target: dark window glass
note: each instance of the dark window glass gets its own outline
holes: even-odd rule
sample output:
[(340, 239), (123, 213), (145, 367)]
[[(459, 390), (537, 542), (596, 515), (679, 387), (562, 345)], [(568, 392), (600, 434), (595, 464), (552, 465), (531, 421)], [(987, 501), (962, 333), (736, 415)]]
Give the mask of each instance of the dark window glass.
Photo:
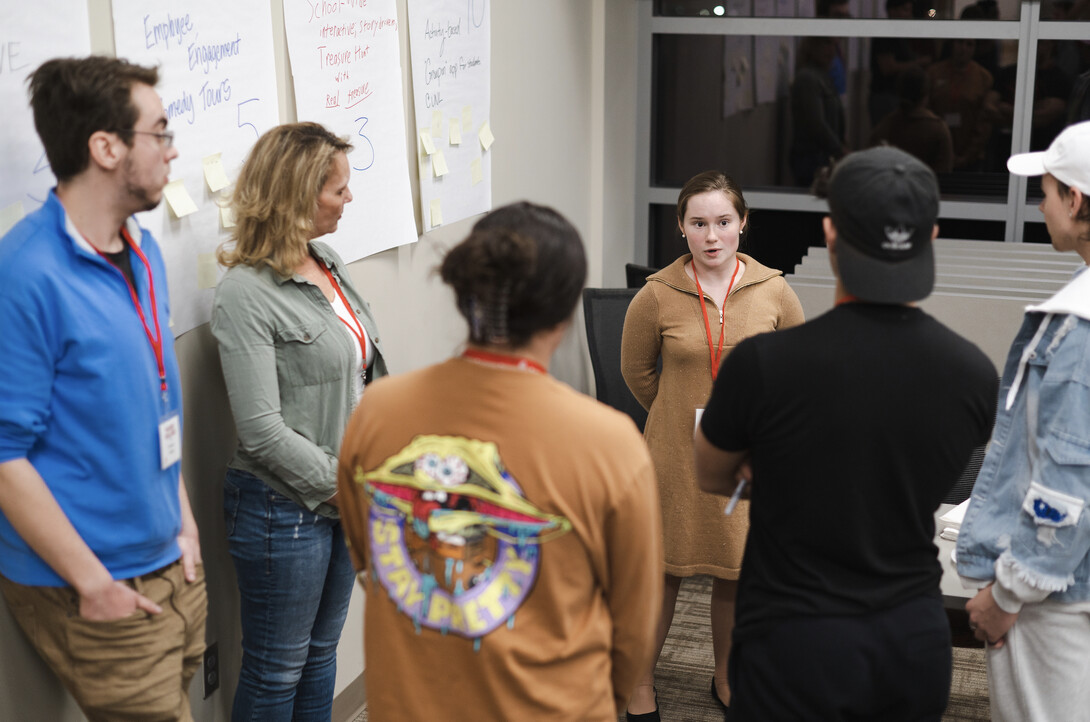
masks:
[(1040, 177), (1027, 177), (1027, 204), (1039, 204), (1043, 199), (1044, 195)]
[[(1030, 151), (1044, 150), (1065, 126), (1073, 122), (1090, 119), (1090, 74), (1085, 72), (1090, 66), (1090, 48), (1084, 53), (1085, 44), (1075, 41), (1063, 41), (1042, 39), (1038, 41), (1032, 108)], [(1002, 121), (996, 128), (999, 133), (1006, 132), (1006, 148), (1010, 148), (1009, 141), (1010, 118), (1014, 109), (1016, 67), (1012, 64), (999, 69), (996, 75), (997, 104)], [(1002, 142), (1005, 138), (997, 138), (996, 142)]]
[(1041, 21), (1090, 21), (1090, 5), (1073, 0), (1043, 0), (1041, 4)]
[[(678, 17), (813, 17), (873, 19), (878, 18), (907, 19), (939, 19), (1018, 20), (1018, 3), (1007, 2), (1003, 6), (1009, 8), (1004, 14), (996, 0), (978, 0), (963, 6), (947, 0), (935, 2), (930, 0), (821, 0), (655, 0), (654, 13), (659, 16)], [(1061, 7), (1066, 0), (1047, 0)]]
[(715, 167), (733, 176), (745, 189), (790, 188), (807, 191), (816, 173), (847, 152), (884, 142), (906, 149), (935, 169), (945, 198), (1006, 198), (1008, 181), (1005, 162), (1011, 151), (1012, 104), (1002, 105), (1005, 91), (1013, 102), (1017, 41), (784, 37), (655, 35), (653, 49), (652, 185), (679, 187), (694, 174)]
[[(1000, 241), (1005, 240), (1005, 221), (1001, 220), (993, 221), (984, 221), (972, 219), (962, 219), (940, 218), (938, 224), (940, 228), (939, 237), (947, 239)], [(996, 206), (996, 217), (1002, 217), (1005, 213), (1005, 206)]]
[(1081, 41), (1041, 39), (1038, 43), (1034, 93), (1031, 150), (1044, 150), (1061, 129), (1069, 124), (1090, 119), (1090, 43)]
[(1024, 229), (1022, 241), (1026, 243), (1030, 243), (1051, 244), (1051, 240), (1046, 227), (1044, 223), (1037, 223), (1029, 222), (1024, 224)]

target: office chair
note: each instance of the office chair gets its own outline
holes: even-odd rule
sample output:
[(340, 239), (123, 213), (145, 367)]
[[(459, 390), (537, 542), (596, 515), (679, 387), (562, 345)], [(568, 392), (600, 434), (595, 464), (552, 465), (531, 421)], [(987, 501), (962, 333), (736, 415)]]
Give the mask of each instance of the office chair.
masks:
[(646, 277), (656, 272), (660, 269), (654, 267), (630, 263), (626, 263), (625, 267), (626, 275), (626, 285), (628, 289), (638, 289), (644, 286), (646, 282)]
[(642, 432), (646, 421), (647, 413), (631, 393), (621, 375), (620, 360), (621, 339), (624, 320), (628, 305), (636, 293), (636, 289), (608, 289), (588, 288), (583, 291), (583, 304), (588, 344), (598, 400), (629, 415)]

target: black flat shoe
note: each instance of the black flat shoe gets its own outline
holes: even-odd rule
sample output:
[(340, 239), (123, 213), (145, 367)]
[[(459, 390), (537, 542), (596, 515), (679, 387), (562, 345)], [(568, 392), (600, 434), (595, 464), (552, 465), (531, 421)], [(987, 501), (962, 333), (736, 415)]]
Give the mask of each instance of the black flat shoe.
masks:
[(725, 716), (730, 708), (722, 701), (718, 694), (715, 679), (713, 678), (710, 691), (713, 698)]
[(657, 697), (657, 690), (653, 689), (655, 699), (656, 709), (650, 712), (638, 714), (634, 714), (626, 710), (625, 715), (626, 722), (661, 722), (658, 708)]

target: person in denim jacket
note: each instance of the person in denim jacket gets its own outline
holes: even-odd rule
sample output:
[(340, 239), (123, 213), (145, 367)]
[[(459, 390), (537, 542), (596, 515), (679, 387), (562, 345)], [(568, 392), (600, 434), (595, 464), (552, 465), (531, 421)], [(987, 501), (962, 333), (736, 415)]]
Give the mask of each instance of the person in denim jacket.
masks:
[[(1056, 720), (1085, 719), (1090, 702), (1090, 576), (1090, 512), (1083, 513), (1090, 496), (1090, 276), (1082, 266), (1068, 285), (1042, 304), (1027, 308), (1025, 320), (1008, 356), (999, 395), (999, 411), (992, 440), (957, 541), (956, 562), (964, 582), (983, 588), (966, 606), (976, 637), (986, 642), (992, 720)], [(1075, 252), (1090, 264), (1090, 121), (1063, 130), (1047, 151), (1013, 156), (1007, 166), (1015, 175), (1042, 176), (1044, 199), (1040, 204), (1054, 249)]]

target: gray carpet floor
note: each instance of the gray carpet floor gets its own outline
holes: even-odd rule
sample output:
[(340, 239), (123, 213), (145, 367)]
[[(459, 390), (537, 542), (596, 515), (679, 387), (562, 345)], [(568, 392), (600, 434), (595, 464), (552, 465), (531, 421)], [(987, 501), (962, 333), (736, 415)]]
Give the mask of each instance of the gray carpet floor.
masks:
[[(685, 581), (681, 589), (672, 626), (656, 670), (656, 683), (662, 719), (690, 722), (722, 722), (723, 717), (710, 694), (710, 683), (713, 673), (713, 661), (710, 640), (709, 607), (711, 578), (695, 577)], [(970, 722), (990, 719), (988, 693), (983, 650), (955, 648), (951, 694), (944, 722)], [(365, 710), (352, 722), (366, 722), (367, 715)]]

